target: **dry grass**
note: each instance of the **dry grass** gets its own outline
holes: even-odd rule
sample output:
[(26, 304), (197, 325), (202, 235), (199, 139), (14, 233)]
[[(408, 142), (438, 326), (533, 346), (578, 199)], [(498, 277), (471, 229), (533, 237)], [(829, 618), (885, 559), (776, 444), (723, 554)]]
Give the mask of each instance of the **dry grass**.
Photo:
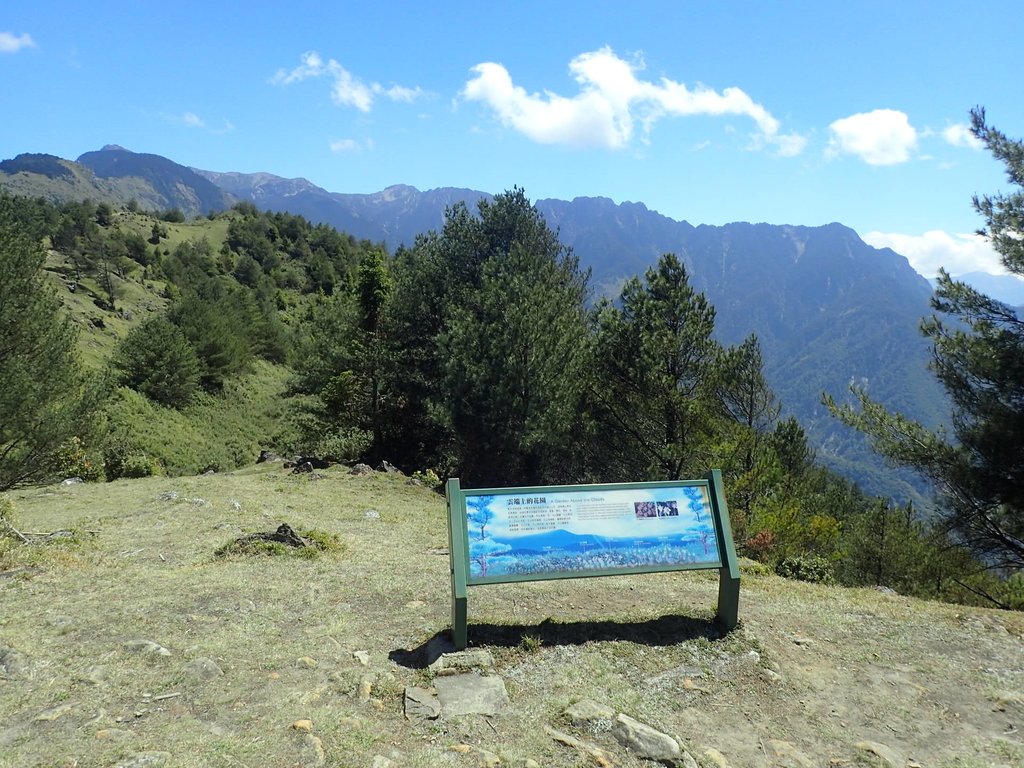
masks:
[[(510, 714), (416, 723), (403, 718), (404, 686), (430, 684), (425, 646), (448, 628), (450, 607), (443, 498), (392, 475), (353, 476), (336, 467), (319, 480), (266, 465), (225, 475), (30, 489), (13, 495), (19, 526), (37, 532), (69, 527), (88, 532), (80, 543), (57, 549), (9, 548), (1, 570), (26, 569), (0, 578), (0, 653), (19, 660), (14, 674), (0, 675), (0, 766), (115, 766), (141, 751), (167, 751), (171, 766), (270, 768), (318, 763), (316, 743), (290, 725), (309, 719), (328, 766), (371, 766), (376, 755), (393, 758), (396, 766), (474, 766), (475, 758), (450, 751), (461, 742), (497, 752), (508, 766), (530, 758), (553, 768), (594, 764), (552, 741), (542, 726), (569, 728), (561, 713), (569, 703), (592, 697), (678, 737), (696, 757), (713, 746), (737, 767), (765, 765), (769, 740), (789, 741), (818, 765), (835, 758), (856, 766), (873, 764), (854, 744), (865, 739), (883, 742), (928, 766), (1023, 765), (1024, 749), (1007, 724), (1024, 724), (1024, 625), (1020, 615), (919, 602), (868, 590), (845, 590), (788, 582), (769, 575), (746, 575), (741, 596), (741, 629), (721, 639), (710, 622), (718, 585), (714, 574), (670, 574), (478, 587), (470, 592), (470, 642), (491, 649), (512, 700)], [(315, 558), (215, 557), (214, 551), (244, 533), (273, 530), (281, 523), (335, 537), (342, 545)], [(203, 681), (188, 664), (210, 658), (224, 674)], [(132, 651), (128, 644), (147, 639), (171, 651), (169, 656)], [(370, 701), (359, 699), (364, 679), (371, 683)], [(642, 764), (619, 750), (620, 766)], [(602, 744), (606, 732), (579, 734)], [(367, 650), (367, 667), (352, 655)]]

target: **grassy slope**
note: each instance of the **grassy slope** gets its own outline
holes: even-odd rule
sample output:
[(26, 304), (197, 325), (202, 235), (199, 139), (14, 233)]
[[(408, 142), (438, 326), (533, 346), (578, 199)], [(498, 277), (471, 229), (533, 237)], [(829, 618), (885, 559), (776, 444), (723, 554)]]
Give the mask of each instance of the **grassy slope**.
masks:
[[(143, 751), (167, 751), (174, 766), (272, 768), (297, 765), (370, 766), (379, 754), (402, 766), (475, 766), (477, 758), (450, 749), (464, 743), (496, 752), (507, 765), (522, 765), (526, 757), (552, 768), (597, 764), (550, 739), (543, 726), (572, 730), (560, 714), (569, 703), (590, 697), (675, 736), (708, 768), (707, 748), (718, 749), (733, 767), (801, 764), (774, 755), (786, 741), (813, 765), (881, 765), (855, 744), (863, 740), (885, 743), (908, 760), (940, 768), (1024, 765), (1024, 748), (1010, 726), (1024, 722), (1024, 617), (1014, 614), (920, 602), (870, 590), (841, 590), (746, 574), (741, 597), (741, 629), (720, 640), (709, 623), (718, 586), (714, 574), (672, 574), (479, 587), (470, 593), (470, 642), (491, 650), (511, 696), (510, 712), (488, 719), (474, 716), (423, 723), (405, 720), (401, 698), (405, 685), (430, 686), (431, 675), (414, 652), (447, 628), (450, 611), (443, 498), (392, 475), (353, 476), (336, 466), (318, 480), (266, 465), (222, 475), (27, 489), (13, 495), (20, 528), (36, 532), (71, 526), (95, 532), (81, 548), (0, 554), (0, 572), (26, 565), (30, 569), (0, 577), (0, 654), (21, 655), (17, 674), (0, 677), (0, 766), (114, 766)], [(272, 530), (281, 522), (338, 533), (346, 549), (317, 559), (214, 559), (213, 550), (243, 532)], [(610, 750), (618, 766), (641, 766), (599, 728), (575, 733)], [(204, 682), (187, 672), (187, 663), (203, 658), (213, 659), (224, 674)], [(149, 639), (171, 650), (167, 657), (132, 653), (125, 644)], [(312, 738), (289, 728), (300, 719), (312, 720)], [(357, 649), (369, 652), (368, 667), (352, 656)], [(371, 684), (369, 701), (360, 701), (363, 680)]]

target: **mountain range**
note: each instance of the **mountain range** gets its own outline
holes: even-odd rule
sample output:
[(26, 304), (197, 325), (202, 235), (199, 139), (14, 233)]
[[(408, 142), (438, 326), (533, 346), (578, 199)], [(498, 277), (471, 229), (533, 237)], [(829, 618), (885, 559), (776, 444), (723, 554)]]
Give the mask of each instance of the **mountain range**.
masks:
[[(921, 319), (930, 314), (931, 285), (898, 253), (869, 246), (851, 229), (838, 223), (815, 226), (733, 223), (722, 226), (696, 225), (671, 219), (637, 202), (616, 203), (606, 198), (579, 197), (571, 201), (544, 199), (534, 205), (591, 272), (592, 294), (614, 297), (625, 280), (653, 266), (661, 254), (672, 251), (684, 261), (696, 289), (704, 292), (717, 310), (716, 333), (724, 343), (737, 343), (754, 332), (764, 352), (766, 376), (789, 414), (797, 415), (823, 460), (861, 482), (868, 491), (904, 498), (917, 495), (910, 478), (861, 470), (880, 464), (861, 439), (836, 423), (820, 403), (823, 391), (843, 400), (851, 383), (866, 387), (875, 399), (931, 426), (948, 419), (945, 396), (927, 368), (931, 350), (917, 330)], [(372, 194), (331, 193), (303, 179), (286, 179), (266, 173), (223, 173), (185, 167), (157, 155), (137, 153), (112, 145), (70, 161), (50, 155), (24, 154), (0, 163), (0, 189), (62, 201), (86, 198), (123, 204), (132, 199), (144, 209), (178, 208), (190, 217), (223, 210), (240, 201), (250, 201), (263, 210), (290, 212), (394, 249), (413, 243), (417, 235), (442, 226), (446, 207), (464, 201), (471, 209), (490, 193), (452, 187), (423, 191), (400, 184)]]

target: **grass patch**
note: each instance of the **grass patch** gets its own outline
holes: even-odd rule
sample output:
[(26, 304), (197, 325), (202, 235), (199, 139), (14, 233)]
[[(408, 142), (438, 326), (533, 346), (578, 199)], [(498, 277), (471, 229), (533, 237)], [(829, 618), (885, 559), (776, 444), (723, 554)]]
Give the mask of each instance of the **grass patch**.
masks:
[(240, 537), (216, 549), (214, 553), (215, 557), (220, 558), (231, 556), (251, 556), (296, 557), (304, 559), (314, 559), (325, 553), (339, 554), (345, 551), (345, 545), (340, 536), (334, 533), (316, 529), (307, 529), (293, 532), (301, 543), (297, 545), (283, 541), (267, 538), (268, 534), (257, 534)]

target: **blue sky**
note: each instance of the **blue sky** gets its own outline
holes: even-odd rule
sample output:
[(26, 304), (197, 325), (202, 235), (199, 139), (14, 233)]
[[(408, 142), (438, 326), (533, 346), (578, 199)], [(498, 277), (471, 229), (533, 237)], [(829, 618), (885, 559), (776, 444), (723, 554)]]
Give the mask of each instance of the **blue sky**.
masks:
[(208, 170), (258, 172), (305, 178), (333, 192), (375, 192), (398, 182), (426, 189), (450, 185), (494, 192), (521, 185), (532, 199), (595, 196), (642, 203), (672, 218), (710, 224), (744, 221), (812, 225), (840, 221), (875, 245), (892, 245), (928, 277), (942, 264), (956, 274), (976, 269), (997, 271), (992, 251), (969, 235), (980, 225), (970, 196), (1005, 189), (1004, 171), (964, 133), (970, 107), (984, 105), (992, 123), (1012, 136), (1024, 136), (1024, 58), (1020, 55), (1018, 3), (1002, 0), (981, 4), (913, 0), (844, 2), (671, 2), (361, 3), (59, 2), (7, 0), (0, 9), (0, 157), (39, 151), (70, 158), (111, 143)]

